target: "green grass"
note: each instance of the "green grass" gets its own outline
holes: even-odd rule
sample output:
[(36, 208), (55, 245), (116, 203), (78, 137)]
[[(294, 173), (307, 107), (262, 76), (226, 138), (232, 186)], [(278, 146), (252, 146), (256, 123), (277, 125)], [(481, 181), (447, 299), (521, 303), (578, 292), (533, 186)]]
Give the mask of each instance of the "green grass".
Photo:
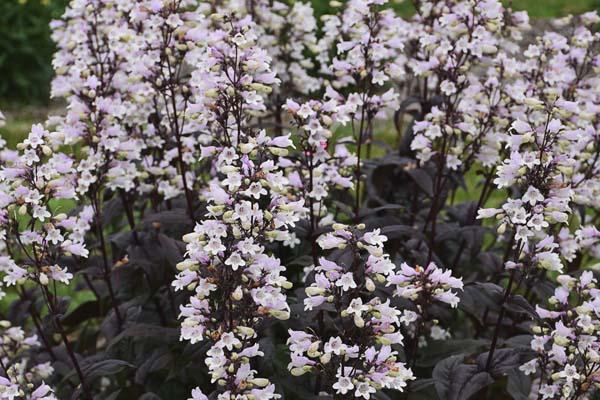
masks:
[[(515, 10), (527, 10), (532, 18), (553, 18), (563, 16), (570, 14), (578, 14), (596, 9), (600, 11), (600, 0), (503, 0), (504, 5), (510, 6)], [(394, 9), (402, 16), (411, 16), (414, 12), (414, 8), (411, 0), (390, 0)], [(311, 0), (317, 14), (320, 15), (331, 13), (332, 9), (329, 5), (329, 0)]]
[(49, 111), (47, 108), (31, 107), (24, 107), (16, 108), (9, 104), (0, 104), (0, 109), (4, 114), (6, 118), (6, 125), (0, 128), (0, 137), (7, 141), (7, 147), (13, 149), (14, 149), (17, 144), (27, 137), (32, 125), (36, 123), (42, 123), (46, 120)]
[[(514, 0), (511, 7), (515, 10), (524, 10), (528, 11), (531, 17), (538, 18), (554, 18), (564, 16), (570, 14), (579, 14), (596, 9), (596, 10), (600, 10), (600, 0)], [(505, 0), (505, 4), (509, 4), (509, 2)]]

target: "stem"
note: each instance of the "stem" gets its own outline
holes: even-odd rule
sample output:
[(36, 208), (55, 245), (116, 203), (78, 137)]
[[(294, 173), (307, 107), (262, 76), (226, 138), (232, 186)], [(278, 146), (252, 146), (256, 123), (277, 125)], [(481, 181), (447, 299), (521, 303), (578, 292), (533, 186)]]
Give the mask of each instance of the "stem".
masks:
[(501, 306), (495, 328), (489, 353), (487, 358), (485, 370), (489, 372), (492, 363), (493, 357), (497, 344), (500, 328), (502, 324), (502, 320), (504, 316), (505, 310), (504, 306), (509, 297), (511, 293), (512, 287), (514, 281), (516, 269), (512, 269), (510, 273), (509, 280), (507, 287), (506, 287), (502, 301), (500, 305)]
[(97, 235), (100, 242), (100, 248), (102, 255), (104, 272), (103, 277), (108, 290), (112, 306), (114, 310), (117, 321), (119, 331), (122, 329), (123, 321), (119, 310), (111, 279), (111, 269), (109, 265), (108, 257), (102, 223), (102, 219), (101, 210), (99, 206), (99, 201), (95, 193), (93, 196), (93, 206), (95, 211)]
[(129, 202), (127, 198), (127, 194), (123, 190), (119, 190), (120, 199), (126, 212), (128, 223), (132, 232), (133, 237), (136, 244), (139, 244), (139, 238), (136, 230), (135, 229), (135, 219), (133, 211), (130, 206)]
[(86, 399), (92, 400), (92, 397), (86, 384), (83, 372), (75, 355), (72, 345), (60, 320), (60, 317), (56, 311), (50, 300), (50, 295), (47, 289), (44, 285), (40, 285), (43, 294), (49, 310), (53, 317), (53, 321), (57, 330), (58, 331), (65, 346), (67, 352), (79, 379), (83, 394)]
[[(33, 322), (43, 343), (46, 350), (50, 355), (52, 361), (56, 361), (56, 356), (42, 329), (40, 322), (41, 319), (39, 314), (37, 312), (33, 303), (31, 303), (29, 307), (29, 311), (32, 317)], [(19, 297), (23, 300), (26, 300), (25, 290), (18, 290)]]

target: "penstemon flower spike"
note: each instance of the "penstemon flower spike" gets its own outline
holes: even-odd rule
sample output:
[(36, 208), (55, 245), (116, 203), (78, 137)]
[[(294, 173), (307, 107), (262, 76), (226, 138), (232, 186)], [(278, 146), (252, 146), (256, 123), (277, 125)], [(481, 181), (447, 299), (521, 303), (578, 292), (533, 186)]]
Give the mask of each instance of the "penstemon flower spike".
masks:
[(298, 376), (311, 372), (319, 376), (317, 392), (325, 392), (341, 399), (347, 396), (368, 399), (379, 389), (386, 388), (402, 391), (410, 380), (414, 379), (413, 372), (398, 360), (398, 353), (391, 347), (403, 344), (403, 336), (400, 332), (400, 311), (390, 304), (390, 299), (384, 300), (373, 294), (379, 285), (392, 283), (395, 266), (383, 251), (383, 243), (388, 239), (377, 231), (364, 232), (364, 226), (350, 227), (339, 224), (333, 224), (334, 232), (321, 236), (317, 242), (323, 250), (338, 249), (348, 251), (336, 262), (321, 257), (314, 271), (314, 282), (305, 288), (307, 297), (304, 301), (306, 311), (317, 310), (327, 304), (334, 308), (337, 329), (320, 330), (320, 337), (310, 332), (290, 330), (288, 342), (292, 356), (289, 368), (293, 375)]
[(68, 217), (61, 209), (60, 205), (56, 205), (56, 200), (77, 199), (75, 185), (76, 173), (73, 167), (73, 160), (64, 153), (54, 152), (52, 142), (56, 133), (49, 132), (40, 125), (34, 125), (27, 139), (19, 144), (20, 153), (4, 159), (0, 177), (0, 186), (3, 190), (0, 196), (3, 207), (0, 220), (2, 247), (7, 252), (7, 256), (3, 261), (3, 280), (7, 286), (23, 286), (31, 283), (39, 288), (56, 330), (59, 334), (80, 381), (86, 398), (91, 398), (81, 368), (61, 320), (61, 313), (57, 301), (56, 284), (68, 284), (73, 276), (61, 262), (61, 256), (68, 255), (85, 258), (90, 254), (85, 246), (84, 235), (90, 228), (91, 213), (86, 208), (76, 217)]
[[(207, 201), (207, 215), (184, 240), (187, 244), (188, 258), (177, 266), (180, 272), (173, 284), (177, 290), (187, 289), (193, 292), (189, 304), (181, 307), (182, 327), (181, 338), (193, 343), (207, 339), (212, 342), (206, 361), (213, 382), (217, 383), (218, 399), (241, 398), (275, 399), (281, 397), (274, 392), (274, 385), (267, 379), (256, 377), (256, 371), (252, 369), (252, 359), (263, 355), (257, 343), (262, 325), (270, 319), (287, 320), (290, 313), (284, 290), (292, 286), (281, 274), (285, 270), (279, 259), (269, 254), (266, 248), (272, 241), (288, 241), (290, 230), (305, 214), (303, 200), (291, 201), (287, 195), (287, 181), (278, 162), (279, 157), (287, 155), (293, 145), (288, 136), (270, 137), (250, 125), (251, 116), (264, 110), (259, 89), (264, 94), (269, 86), (277, 82), (269, 68), (269, 59), (255, 43), (256, 35), (243, 23), (224, 17), (220, 43), (207, 47), (209, 69), (202, 74), (204, 90), (199, 98), (207, 107), (206, 121), (217, 133), (213, 145), (201, 148), (203, 156), (211, 159), (217, 176), (202, 195)], [(203, 399), (204, 395), (197, 389), (192, 394), (192, 399)]]
[(53, 370), (50, 362), (40, 363), (34, 363), (32, 355), (40, 344), (35, 335), (28, 335), (21, 327), (13, 326), (9, 321), (3, 320), (0, 325), (0, 392), (3, 398), (10, 399), (39, 400), (57, 400), (53, 389), (43, 381), (52, 376)]

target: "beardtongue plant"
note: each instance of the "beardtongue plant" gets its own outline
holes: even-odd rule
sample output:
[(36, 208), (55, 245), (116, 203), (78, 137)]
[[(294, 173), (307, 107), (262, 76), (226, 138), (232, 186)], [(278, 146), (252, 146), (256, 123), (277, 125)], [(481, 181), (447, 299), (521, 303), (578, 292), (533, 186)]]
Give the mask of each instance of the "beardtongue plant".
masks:
[(549, 32), (532, 31), (527, 16), (493, 0), (413, 1), (415, 15), (403, 19), (386, 0), (331, 1), (324, 17), (316, 18), (310, 4), (302, 1), (74, 0), (53, 27), (57, 48), (53, 95), (66, 101), (65, 112), (34, 128), (15, 149), (0, 139), (0, 273), (2, 281), (0, 364), (0, 398), (187, 399), (467, 399), (585, 399), (598, 395), (598, 295), (600, 141), (598, 133), (600, 99), (598, 14), (589, 13), (548, 23)]
[[(283, 291), (292, 287), (282, 274), (285, 270), (279, 258), (269, 255), (265, 247), (274, 241), (284, 242), (289, 240), (289, 231), (304, 214), (303, 200), (291, 201), (287, 196), (287, 180), (277, 158), (287, 155), (292, 143), (288, 136), (268, 137), (264, 131), (251, 127), (252, 114), (264, 111), (260, 92), (269, 92), (270, 86), (279, 82), (270, 71), (269, 58), (255, 43), (256, 37), (243, 21), (230, 20), (224, 15), (222, 31), (214, 32), (220, 41), (208, 47), (206, 64), (210, 69), (201, 75), (206, 89), (201, 95), (202, 104), (210, 110), (207, 120), (215, 129), (214, 145), (202, 147), (203, 157), (211, 158), (216, 176), (202, 196), (207, 200), (207, 215), (191, 233), (185, 236), (189, 258), (177, 265), (182, 271), (173, 284), (177, 289), (186, 288), (194, 292), (189, 303), (181, 308), (182, 324), (182, 338), (194, 343), (206, 338), (213, 342), (206, 359), (212, 381), (218, 384), (219, 399), (244, 398), (279, 399), (268, 379), (255, 377), (251, 359), (264, 355), (257, 342), (260, 330), (271, 319), (288, 320), (290, 311)], [(192, 398), (204, 398), (197, 388)]]
[[(85, 233), (90, 229), (91, 209), (85, 209), (78, 215), (70, 217), (61, 210), (60, 200), (76, 200), (76, 177), (72, 159), (64, 153), (53, 152), (58, 135), (45, 130), (41, 125), (34, 125), (28, 137), (19, 146), (20, 152), (3, 152), (3, 167), (0, 175), (1, 195), (3, 208), (1, 221), (3, 254), (2, 259), (3, 281), (8, 286), (17, 286), (17, 294), (24, 300), (30, 301), (31, 293), (27, 293), (27, 285), (33, 285), (39, 289), (48, 317), (43, 319), (34, 303), (29, 305), (29, 312), (49, 354), (55, 359), (50, 336), (56, 333), (60, 338), (77, 373), (85, 398), (90, 396), (85, 386), (83, 373), (61, 319), (64, 307), (57, 292), (57, 284), (67, 284), (74, 278), (63, 262), (63, 257), (87, 258), (89, 254), (84, 242)], [(48, 319), (53, 328), (45, 333), (42, 328), (43, 321)]]

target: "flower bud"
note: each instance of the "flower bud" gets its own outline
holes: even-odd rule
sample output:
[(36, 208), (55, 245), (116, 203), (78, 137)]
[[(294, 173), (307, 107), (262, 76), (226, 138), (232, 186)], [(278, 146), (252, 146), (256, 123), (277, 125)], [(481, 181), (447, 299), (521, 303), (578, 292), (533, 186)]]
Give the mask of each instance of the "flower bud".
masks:
[(314, 286), (310, 286), (310, 287), (305, 288), (305, 292), (307, 295), (308, 296), (314, 296), (323, 294), (325, 291), (325, 289), (318, 287)]
[(281, 310), (270, 310), (269, 313), (270, 315), (279, 320), (288, 320), (290, 317), (290, 313), (289, 311)]
[(49, 284), (49, 280), (48, 276), (44, 273), (40, 273), (39, 279), (40, 283), (41, 284), (45, 286)]
[(502, 223), (497, 229), (497, 233), (501, 235), (505, 233), (507, 227), (506, 223)]
[(304, 375), (306, 373), (311, 371), (312, 367), (308, 366), (303, 366), (305, 367), (296, 367), (291, 369), (290, 372), (292, 375), (297, 377), (300, 376)]
[(261, 387), (265, 387), (269, 385), (270, 383), (271, 382), (267, 379), (263, 378), (255, 378), (248, 381), (249, 382), (256, 386)]
[(243, 297), (243, 292), (241, 286), (238, 286), (231, 295), (231, 298), (236, 301), (240, 301)]
[(366, 278), (365, 286), (368, 291), (370, 292), (374, 292), (376, 288), (375, 283), (370, 278)]
[(359, 328), (363, 328), (365, 324), (365, 322), (363, 318), (360, 315), (356, 314), (354, 316), (354, 324)]
[(184, 243), (191, 243), (199, 239), (202, 236), (198, 233), (194, 232), (186, 234), (185, 234), (182, 239)]
[(180, 271), (187, 270), (197, 271), (199, 266), (198, 262), (189, 259), (185, 259), (187, 260), (182, 261), (177, 264), (176, 265), (176, 269)]
[(237, 332), (242, 336), (247, 338), (251, 338), (255, 336), (256, 333), (254, 329), (250, 327), (241, 326), (237, 326), (239, 327), (236, 327)]

